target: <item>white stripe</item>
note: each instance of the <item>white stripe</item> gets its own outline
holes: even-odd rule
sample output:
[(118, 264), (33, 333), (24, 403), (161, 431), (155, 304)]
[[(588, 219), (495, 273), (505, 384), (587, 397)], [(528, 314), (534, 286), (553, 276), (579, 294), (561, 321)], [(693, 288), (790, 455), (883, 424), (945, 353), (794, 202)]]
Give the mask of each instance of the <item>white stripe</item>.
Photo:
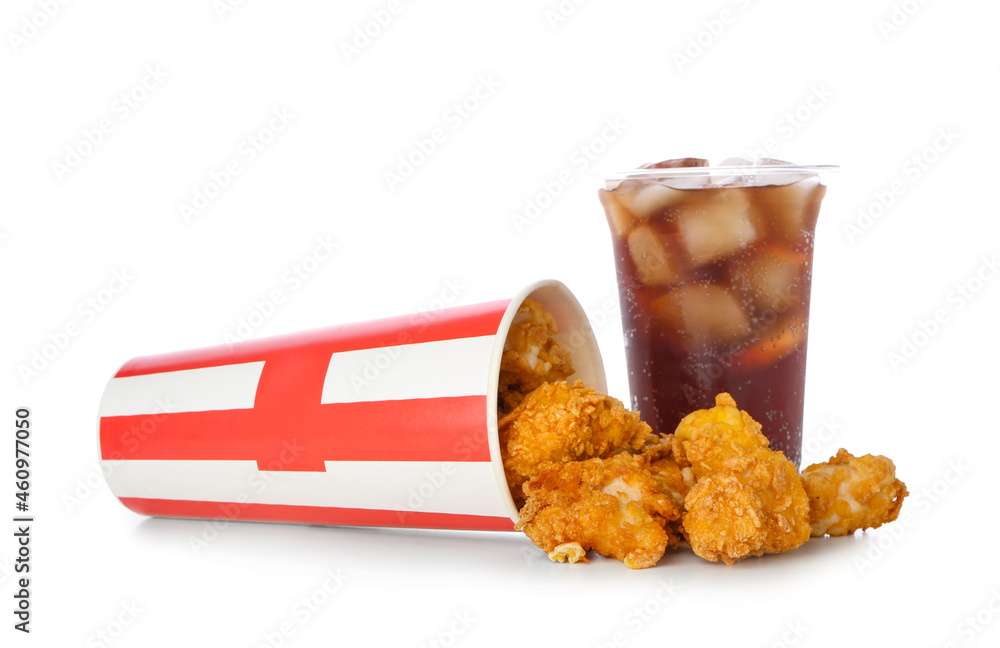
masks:
[(326, 472), (259, 471), (254, 461), (176, 460), (103, 460), (103, 465), (108, 485), (116, 496), (158, 499), (354, 508), (380, 510), (401, 511), (401, 522), (410, 511), (507, 517), (490, 462), (417, 462), (325, 461)]
[(489, 364), (495, 336), (482, 336), (334, 353), (330, 361), (322, 392), (322, 404), (448, 397), (486, 394), (489, 375)]
[(187, 412), (252, 408), (264, 361), (114, 378), (107, 385), (98, 410), (101, 417), (152, 414), (167, 412)]

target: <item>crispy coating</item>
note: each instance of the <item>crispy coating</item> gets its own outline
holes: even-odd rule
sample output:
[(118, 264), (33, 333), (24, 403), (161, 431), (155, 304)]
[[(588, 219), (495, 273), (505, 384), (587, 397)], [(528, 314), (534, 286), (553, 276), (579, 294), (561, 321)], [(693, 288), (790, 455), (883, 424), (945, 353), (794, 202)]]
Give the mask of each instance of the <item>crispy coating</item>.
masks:
[(607, 459), (596, 458), (562, 463), (547, 463), (524, 487), (527, 499), (516, 528), (522, 531), (554, 560), (587, 561), (583, 551), (593, 550), (602, 555), (622, 560), (629, 568), (640, 569), (655, 565), (668, 547), (675, 547), (680, 542), (668, 524), (680, 518), (680, 510), (649, 471), (649, 455), (622, 453)]
[(713, 562), (720, 560), (729, 564), (747, 557), (787, 551), (802, 545), (810, 536), (809, 501), (795, 467), (782, 453), (770, 450), (768, 441), (761, 432), (761, 426), (745, 412), (739, 410), (729, 394), (723, 393), (716, 396), (716, 407), (691, 413), (681, 421), (675, 433), (696, 481), (695, 486), (686, 495), (683, 527), (688, 541), (697, 555)]
[[(675, 432), (676, 439), (681, 443), (697, 478), (706, 473), (717, 472), (723, 468), (720, 462), (729, 454), (769, 447), (769, 442), (762, 432), (762, 426), (746, 412), (738, 409), (734, 399), (727, 393), (722, 393), (716, 396), (716, 406), (708, 409), (697, 410), (687, 415), (678, 426)], [(711, 451), (724, 446), (731, 448), (726, 453), (715, 453)]]
[(544, 462), (564, 462), (595, 457), (605, 458), (623, 450), (638, 450), (651, 433), (650, 427), (639, 419), (638, 413), (627, 411), (621, 402), (584, 386), (581, 380), (568, 385), (566, 380), (544, 384), (529, 394), (513, 412), (498, 423), (501, 453), (509, 485), (516, 504), (520, 506), (523, 501), (521, 486), (526, 480), (536, 475)]
[(905, 484), (895, 477), (895, 466), (888, 457), (868, 455), (856, 457), (842, 448), (828, 462), (814, 464), (803, 470), (802, 477), (805, 490), (809, 497), (811, 533), (814, 538), (825, 535), (840, 536), (851, 534), (860, 529), (877, 528), (883, 524), (897, 519), (903, 500), (908, 494)]
[(652, 436), (642, 448), (642, 453), (648, 455), (650, 470), (659, 483), (662, 490), (668, 493), (678, 506), (683, 507), (685, 497), (695, 483), (694, 475), (686, 459), (681, 443), (674, 435)]
[(689, 492), (685, 500), (686, 510), (683, 522), (686, 537), (697, 555), (713, 562), (721, 560), (730, 565), (746, 557), (762, 555), (765, 549), (765, 517), (763, 504), (753, 489), (734, 476), (718, 474), (702, 477)]
[(570, 355), (567, 349), (557, 342), (553, 337), (558, 331), (554, 318), (535, 300), (526, 299), (519, 308), (513, 319), (505, 341), (499, 375), (498, 404), (499, 418), (510, 412), (523, 400), (526, 395), (547, 381), (561, 380), (572, 375), (573, 371)]

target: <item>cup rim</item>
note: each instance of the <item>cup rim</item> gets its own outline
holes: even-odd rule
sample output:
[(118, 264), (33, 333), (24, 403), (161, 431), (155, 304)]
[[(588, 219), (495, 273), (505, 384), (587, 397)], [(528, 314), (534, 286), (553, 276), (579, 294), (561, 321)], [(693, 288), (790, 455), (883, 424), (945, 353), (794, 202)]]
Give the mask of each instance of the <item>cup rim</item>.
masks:
[(747, 178), (755, 178), (759, 176), (782, 176), (803, 174), (818, 175), (839, 172), (839, 165), (817, 164), (752, 165), (745, 165), (662, 168), (653, 168), (637, 169), (608, 173), (601, 175), (607, 180), (646, 179), (657, 178), (682, 178), (696, 176), (741, 176)]
[(512, 297), (498, 325), (491, 357), (487, 390), (487, 435), (495, 481), (504, 507), (512, 522), (516, 524), (520, 519), (519, 511), (514, 502), (507, 479), (501, 454), (497, 410), (500, 364), (507, 336), (518, 310), (527, 298), (538, 300), (556, 320), (559, 328), (554, 338), (562, 342), (572, 341), (574, 373), (569, 380), (581, 379), (585, 385), (603, 393), (607, 392), (607, 379), (603, 362), (596, 336), (583, 305), (563, 282), (552, 279), (542, 279), (531, 283), (524, 287)]

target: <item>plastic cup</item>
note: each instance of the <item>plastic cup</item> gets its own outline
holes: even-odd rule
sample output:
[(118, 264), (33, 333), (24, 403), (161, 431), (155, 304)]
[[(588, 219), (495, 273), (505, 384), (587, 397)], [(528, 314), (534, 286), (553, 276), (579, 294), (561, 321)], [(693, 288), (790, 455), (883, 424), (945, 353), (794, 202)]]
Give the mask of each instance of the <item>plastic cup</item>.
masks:
[(536, 299), (555, 318), (560, 332), (555, 337), (571, 351), (576, 373), (571, 378), (605, 391), (604, 367), (585, 313), (568, 289), (557, 281), (540, 281), (509, 299), (176, 353), (135, 358), (124, 364), (106, 386), (99, 408), (99, 450), (108, 486), (126, 507), (140, 514), (171, 517), (344, 525), (490, 530), (512, 530), (518, 515), (504, 476), (497, 430), (497, 387), (502, 350), (512, 319), (525, 298)]
[(773, 448), (781, 451), (797, 465), (800, 461), (812, 263), (816, 219), (827, 187), (823, 178), (837, 166), (772, 165), (641, 169), (609, 176), (599, 194), (611, 231), (616, 264), (632, 405), (657, 432), (670, 433), (691, 410), (712, 407), (716, 393), (727, 392), (760, 423)]

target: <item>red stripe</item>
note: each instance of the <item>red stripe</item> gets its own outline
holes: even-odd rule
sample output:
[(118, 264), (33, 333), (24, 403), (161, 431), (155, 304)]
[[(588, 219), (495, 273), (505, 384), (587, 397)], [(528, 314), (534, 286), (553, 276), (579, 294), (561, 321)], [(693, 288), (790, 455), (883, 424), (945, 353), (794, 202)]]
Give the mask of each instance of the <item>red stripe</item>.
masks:
[(180, 352), (135, 358), (124, 365), (115, 376), (121, 377), (273, 359), (293, 347), (308, 355), (325, 356), (327, 360), (335, 352), (489, 335), (496, 334), (501, 319), (509, 303), (510, 299), (371, 321), (348, 324), (292, 334)]
[(101, 454), (104, 459), (213, 460), (254, 460), (262, 470), (323, 470), (323, 461), (490, 461), (487, 427), (486, 395), (441, 398), (316, 405), (308, 417), (301, 416), (293, 401), (283, 408), (280, 402), (268, 418), (262, 418), (261, 409), (229, 410), (153, 414), (102, 418), (100, 426)]
[(123, 504), (134, 512), (145, 515), (170, 517), (317, 524), (351, 526), (370, 526), (470, 530), (513, 531), (515, 526), (509, 518), (501, 517), (409, 511), (396, 511), (262, 504), (248, 504), (136, 498), (120, 498)]

